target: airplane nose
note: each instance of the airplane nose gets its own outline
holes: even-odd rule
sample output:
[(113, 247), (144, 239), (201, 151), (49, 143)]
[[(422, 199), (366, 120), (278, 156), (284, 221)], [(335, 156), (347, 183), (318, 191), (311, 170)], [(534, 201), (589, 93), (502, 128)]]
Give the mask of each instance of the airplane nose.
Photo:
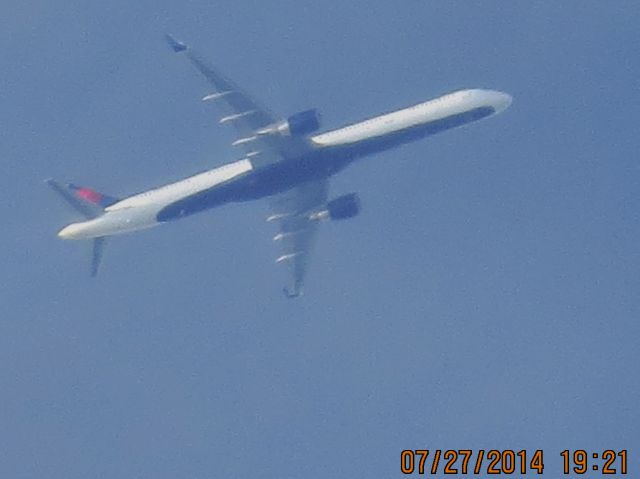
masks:
[(493, 103), (497, 114), (505, 110), (512, 104), (513, 98), (512, 96), (506, 93), (495, 91), (494, 93), (493, 91), (494, 97)]

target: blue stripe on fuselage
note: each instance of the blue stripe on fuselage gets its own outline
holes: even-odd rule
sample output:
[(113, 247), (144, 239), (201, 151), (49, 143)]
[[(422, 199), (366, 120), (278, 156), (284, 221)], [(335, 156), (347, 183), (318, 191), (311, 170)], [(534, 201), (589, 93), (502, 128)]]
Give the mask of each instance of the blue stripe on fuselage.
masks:
[(407, 143), (411, 142), (488, 117), (495, 113), (495, 109), (489, 105), (471, 110), (427, 123), (418, 125), (389, 134), (360, 141), (356, 143), (335, 146), (325, 148), (325, 150), (334, 151), (348, 155), (353, 159), (388, 150)]
[(165, 207), (157, 215), (157, 221), (165, 222), (177, 219), (230, 202), (238, 202), (252, 200), (273, 195), (290, 189), (303, 183), (328, 178), (343, 169), (356, 159), (368, 155), (379, 152), (490, 116), (495, 112), (494, 108), (488, 106), (479, 108), (400, 131), (395, 133), (351, 144), (319, 149), (301, 158), (284, 161), (258, 169), (240, 178), (184, 198)]

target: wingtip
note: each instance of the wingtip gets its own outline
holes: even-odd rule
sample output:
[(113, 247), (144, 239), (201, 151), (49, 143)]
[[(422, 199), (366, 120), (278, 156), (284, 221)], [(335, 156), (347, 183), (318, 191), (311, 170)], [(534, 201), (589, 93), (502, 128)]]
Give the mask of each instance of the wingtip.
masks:
[(283, 288), (283, 292), (286, 298), (291, 299), (293, 299), (301, 296), (302, 295), (302, 291), (298, 288), (293, 288), (295, 289), (291, 290), (288, 288)]
[(165, 34), (165, 39), (170, 48), (176, 53), (179, 53), (184, 51), (187, 49), (187, 45), (179, 41), (169, 34)]

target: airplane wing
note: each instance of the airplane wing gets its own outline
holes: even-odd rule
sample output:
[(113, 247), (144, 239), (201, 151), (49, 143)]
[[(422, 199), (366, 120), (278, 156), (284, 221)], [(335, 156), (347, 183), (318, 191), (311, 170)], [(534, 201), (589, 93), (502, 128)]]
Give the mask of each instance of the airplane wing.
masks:
[(267, 221), (277, 221), (279, 225), (279, 231), (274, 237), (274, 241), (280, 243), (282, 253), (275, 262), (287, 264), (292, 276), (292, 287), (284, 289), (285, 295), (290, 298), (299, 296), (302, 292), (302, 288), (311, 252), (315, 242), (319, 221), (311, 218), (313, 214), (325, 208), (328, 195), (328, 181), (323, 180), (304, 184), (274, 197), (270, 200), (273, 213)]
[(231, 124), (236, 130), (238, 137), (232, 144), (243, 149), (249, 158), (258, 157), (252, 161), (258, 165), (276, 162), (287, 156), (287, 152), (304, 147), (308, 144), (303, 140), (270, 135), (262, 135), (257, 132), (277, 123), (278, 119), (267, 109), (263, 107), (248, 94), (203, 59), (187, 45), (166, 34), (166, 39), (173, 52), (184, 54), (195, 67), (209, 82), (213, 89), (201, 99), (221, 106), (223, 111), (219, 119), (219, 124)]
[[(244, 149), (247, 157), (258, 167), (281, 161), (309, 147), (306, 139), (265, 134), (259, 132), (277, 123), (278, 119), (230, 80), (205, 61), (187, 45), (167, 35), (166, 40), (173, 51), (185, 55), (194, 66), (211, 84), (212, 90), (201, 99), (223, 107), (224, 111), (219, 123), (233, 125), (238, 136), (233, 145)], [(327, 202), (328, 182), (324, 180), (305, 184), (270, 198), (273, 213), (267, 220), (277, 222), (280, 230), (273, 239), (281, 245), (282, 253), (275, 262), (288, 265), (292, 276), (292, 287), (283, 289), (287, 297), (296, 297), (300, 295), (311, 251), (314, 244), (319, 222), (310, 218), (312, 214), (324, 208)]]

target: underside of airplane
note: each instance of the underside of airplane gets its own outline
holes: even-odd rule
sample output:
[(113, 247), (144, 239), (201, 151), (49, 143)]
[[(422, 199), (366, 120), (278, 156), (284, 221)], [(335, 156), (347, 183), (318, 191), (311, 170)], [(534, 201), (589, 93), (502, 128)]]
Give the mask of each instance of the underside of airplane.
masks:
[(300, 295), (320, 223), (327, 220), (344, 220), (355, 217), (360, 211), (360, 200), (355, 192), (329, 199), (329, 179), (359, 158), (492, 116), (508, 108), (512, 100), (508, 94), (492, 90), (475, 89), (461, 90), (399, 110), (317, 135), (321, 125), (320, 116), (316, 110), (304, 111), (282, 119), (261, 106), (250, 96), (206, 62), (185, 44), (167, 35), (167, 42), (175, 53), (186, 57), (207, 80), (211, 89), (201, 99), (215, 105), (220, 113), (219, 123), (232, 125), (238, 137), (231, 145), (243, 151), (242, 159), (169, 184), (121, 199), (102, 194), (90, 188), (48, 180), (48, 184), (86, 220), (66, 226), (57, 235), (63, 239), (89, 239), (93, 241), (91, 276), (97, 275), (107, 237), (149, 228), (232, 202), (242, 202), (266, 198), (269, 202), (272, 213), (266, 220), (278, 224), (278, 232), (273, 238), (282, 250), (275, 262), (286, 265), (290, 269), (291, 284), (283, 290), (288, 298)]

